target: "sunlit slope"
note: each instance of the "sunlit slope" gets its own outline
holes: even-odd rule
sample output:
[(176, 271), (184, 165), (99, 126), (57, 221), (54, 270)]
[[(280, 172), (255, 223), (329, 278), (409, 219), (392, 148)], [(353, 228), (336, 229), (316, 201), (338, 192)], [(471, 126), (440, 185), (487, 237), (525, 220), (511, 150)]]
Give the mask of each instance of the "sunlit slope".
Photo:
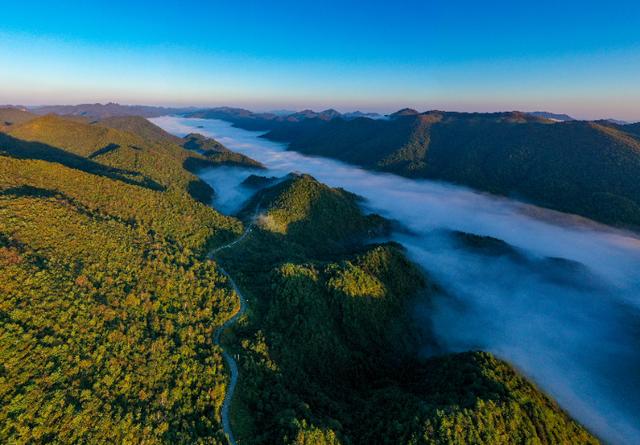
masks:
[(290, 244), (294, 244), (312, 254), (336, 254), (362, 242), (362, 238), (369, 238), (386, 233), (390, 223), (377, 215), (364, 215), (359, 206), (359, 197), (345, 190), (331, 188), (319, 182), (309, 175), (292, 174), (277, 184), (260, 191), (249, 202), (241, 213), (245, 217), (253, 213), (256, 208), (260, 209), (258, 224), (267, 233)]
[(292, 149), (309, 154), (329, 156), (369, 168), (393, 172), (410, 177), (440, 179), (469, 186), (496, 194), (516, 196), (543, 206), (592, 218), (606, 223), (636, 226), (640, 225), (640, 186), (636, 179), (640, 174), (640, 140), (634, 135), (634, 125), (618, 126), (594, 122), (574, 121), (556, 123), (522, 113), (455, 113), (434, 111), (420, 114), (414, 113), (392, 115), (389, 120), (356, 119), (352, 120), (334, 119), (327, 122), (314, 119), (283, 125), (272, 130), (266, 137), (289, 142)]
[[(244, 155), (231, 151), (222, 144), (214, 139), (195, 133), (188, 134), (184, 138), (180, 138), (165, 131), (145, 118), (138, 116), (118, 116), (102, 119), (93, 124), (125, 131), (135, 134), (150, 143), (168, 144), (186, 149), (190, 156), (182, 162), (184, 167), (193, 172), (199, 169), (221, 165), (231, 165), (255, 168), (265, 168), (262, 164)], [(184, 154), (184, 149), (178, 152)]]
[(98, 120), (94, 124), (125, 131), (135, 134), (148, 141), (155, 142), (163, 142), (172, 143), (178, 145), (182, 145), (183, 141), (182, 139), (167, 132), (151, 122), (147, 119), (141, 116), (114, 116)]
[(53, 115), (47, 115), (21, 125), (11, 130), (10, 135), (23, 140), (40, 142), (87, 158), (106, 165), (141, 174), (164, 188), (183, 191), (187, 190), (194, 196), (204, 201), (208, 201), (213, 193), (208, 186), (182, 167), (186, 160), (197, 155), (183, 149), (176, 144), (150, 141), (130, 132), (75, 121)]
[(12, 107), (0, 107), (0, 131), (5, 131), (9, 129), (13, 126), (23, 123), (29, 120), (33, 119), (38, 116), (23, 109)]
[[(238, 237), (242, 230), (241, 222), (221, 215), (193, 198), (176, 182), (168, 182), (160, 189), (135, 179), (144, 175), (131, 164), (125, 171), (47, 144), (19, 140), (12, 136), (0, 135), (0, 295), (0, 439), (2, 443), (193, 443), (197, 441), (225, 444), (216, 415), (222, 402), (226, 381), (222, 358), (211, 340), (214, 329), (230, 315), (237, 302), (227, 281), (212, 262), (203, 260), (204, 253), (211, 247)], [(46, 126), (54, 135), (38, 134), (38, 138), (68, 146), (78, 153), (86, 153), (81, 137), (94, 134), (88, 125), (59, 121), (63, 127), (49, 126), (59, 118), (45, 118)], [(162, 175), (147, 165), (144, 173), (162, 180)], [(76, 140), (65, 132), (77, 129)], [(96, 140), (87, 136), (88, 147)]]
[(236, 436), (247, 443), (389, 444), (458, 443), (596, 443), (594, 439), (568, 416), (557, 405), (511, 367), (487, 353), (472, 352), (424, 360), (416, 358), (420, 349), (435, 342), (416, 334), (412, 312), (417, 295), (426, 300), (432, 292), (443, 291), (406, 258), (401, 247), (392, 243), (366, 245), (379, 228), (389, 225), (380, 217), (363, 215), (356, 196), (342, 190), (330, 188), (305, 175), (293, 175), (258, 194), (242, 214), (248, 218), (259, 204), (257, 227), (244, 242), (221, 254), (223, 263), (231, 270), (252, 300), (249, 317), (235, 332), (236, 343), (241, 346), (239, 400), (234, 419)]

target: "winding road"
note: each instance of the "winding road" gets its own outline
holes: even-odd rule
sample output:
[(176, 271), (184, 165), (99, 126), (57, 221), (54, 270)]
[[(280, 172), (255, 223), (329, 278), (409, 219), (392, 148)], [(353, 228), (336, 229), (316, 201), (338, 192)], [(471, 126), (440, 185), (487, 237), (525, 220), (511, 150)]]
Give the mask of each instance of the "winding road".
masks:
[[(233, 434), (230, 421), (230, 406), (232, 402), (235, 389), (238, 380), (239, 372), (238, 366), (236, 360), (223, 347), (221, 343), (221, 336), (223, 332), (237, 322), (240, 317), (245, 313), (247, 305), (246, 300), (233, 279), (221, 265), (217, 263), (219, 270), (226, 276), (235, 292), (238, 296), (240, 305), (239, 309), (236, 313), (214, 332), (214, 344), (220, 346), (224, 358), (229, 368), (230, 374), (230, 379), (224, 399), (221, 411), (221, 417), (223, 430), (228, 439), (229, 445), (238, 445)], [(216, 254), (222, 250), (230, 248), (242, 241), (250, 234), (254, 227), (254, 223), (252, 221), (241, 236), (235, 240), (225, 245), (219, 247), (211, 251), (208, 256), (210, 259), (214, 260)], [(255, 213), (257, 215), (259, 207), (259, 203)]]

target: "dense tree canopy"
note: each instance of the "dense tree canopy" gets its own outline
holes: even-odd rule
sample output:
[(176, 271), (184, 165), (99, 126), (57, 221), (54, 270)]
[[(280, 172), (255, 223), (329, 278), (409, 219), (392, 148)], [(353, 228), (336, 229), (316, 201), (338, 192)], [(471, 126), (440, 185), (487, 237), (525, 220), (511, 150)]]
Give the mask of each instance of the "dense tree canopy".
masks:
[(197, 115), (228, 120), (242, 128), (269, 130), (265, 138), (289, 143), (290, 149), (309, 154), (331, 157), (372, 169), (387, 171), (415, 178), (428, 178), (449, 181), (500, 195), (516, 196), (542, 206), (576, 214), (610, 224), (640, 227), (640, 185), (635, 179), (640, 173), (640, 137), (639, 124), (620, 125), (605, 121), (575, 121), (557, 122), (521, 112), (491, 113), (463, 113), (432, 111), (423, 113), (407, 109), (392, 114), (389, 119), (345, 118), (322, 119), (316, 116), (292, 120), (217, 108)]
[[(437, 286), (407, 260), (401, 247), (395, 244), (370, 245), (365, 242), (384, 222), (380, 217), (363, 215), (357, 204), (358, 197), (338, 189), (330, 189), (309, 176), (292, 176), (256, 195), (241, 214), (249, 219), (258, 207), (257, 229), (240, 245), (220, 257), (251, 298), (251, 311), (227, 342), (237, 346), (241, 368), (241, 379), (234, 412), (235, 435), (247, 443), (343, 444), (582, 443), (597, 443), (586, 431), (567, 416), (557, 405), (508, 365), (486, 353), (476, 352), (417, 360), (417, 349), (430, 339), (417, 337), (410, 312), (412, 299), (416, 294), (429, 295)], [(328, 249), (311, 247), (318, 244), (332, 247)]]
[[(133, 134), (55, 117), (43, 117), (16, 127), (13, 135), (0, 134), (0, 358), (0, 443), (105, 443), (225, 443), (217, 417), (225, 390), (226, 376), (220, 351), (212, 344), (212, 333), (235, 309), (238, 302), (226, 279), (204, 255), (209, 248), (237, 237), (243, 229), (240, 221), (221, 215), (191, 197), (189, 184), (197, 179), (181, 167), (181, 161), (191, 155), (179, 147), (146, 142)], [(117, 148), (110, 153), (90, 156), (94, 147), (130, 144), (127, 155)], [(159, 187), (151, 186), (142, 176), (158, 182)], [(29, 136), (30, 142), (18, 139), (16, 135)]]

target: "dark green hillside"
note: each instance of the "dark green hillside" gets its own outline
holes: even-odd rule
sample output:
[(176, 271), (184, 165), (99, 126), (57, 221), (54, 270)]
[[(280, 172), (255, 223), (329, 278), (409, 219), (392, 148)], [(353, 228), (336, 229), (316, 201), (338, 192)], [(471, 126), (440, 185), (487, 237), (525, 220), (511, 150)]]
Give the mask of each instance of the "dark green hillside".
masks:
[(212, 163), (215, 165), (229, 165), (252, 168), (265, 169), (264, 165), (257, 161), (247, 156), (230, 150), (219, 142), (212, 138), (209, 138), (197, 133), (190, 133), (181, 140), (181, 143), (184, 148), (198, 152), (204, 157), (206, 161), (202, 166), (207, 166)]
[(248, 219), (259, 203), (261, 209), (256, 228), (242, 243), (220, 254), (222, 261), (250, 297), (250, 314), (226, 341), (238, 348), (241, 379), (234, 411), (234, 432), (242, 443), (350, 444), (503, 443), (597, 443), (591, 436), (564, 413), (554, 403), (509, 366), (486, 353), (469, 353), (417, 361), (415, 351), (429, 339), (416, 338), (410, 311), (413, 296), (430, 293), (435, 287), (404, 255), (402, 248), (394, 244), (365, 245), (371, 227), (385, 226), (379, 217), (367, 217), (358, 209), (356, 196), (322, 185), (309, 176), (294, 176), (259, 193), (243, 214)]
[[(212, 344), (213, 330), (228, 318), (238, 302), (226, 279), (204, 255), (208, 249), (238, 236), (243, 228), (239, 221), (223, 216), (192, 198), (181, 185), (191, 174), (181, 170), (173, 182), (167, 170), (154, 170), (155, 164), (141, 165), (148, 157), (138, 157), (129, 165), (126, 156), (110, 164), (127, 165), (126, 174), (98, 157), (87, 159), (97, 144), (135, 141), (133, 135), (114, 133), (85, 124), (46, 117), (42, 123), (20, 130), (57, 146), (15, 139), (15, 135), (0, 137), (0, 295), (0, 443), (225, 443), (218, 418), (227, 379), (219, 349)], [(126, 180), (147, 175), (166, 181), (166, 188), (158, 189)], [(180, 159), (175, 152), (161, 154), (159, 146), (139, 147), (167, 160)], [(179, 162), (170, 168), (179, 170)]]
[(389, 222), (376, 215), (363, 215), (358, 204), (358, 197), (342, 189), (333, 189), (319, 182), (309, 175), (291, 174), (287, 179), (273, 186), (258, 192), (249, 202), (241, 213), (242, 217), (249, 217), (254, 213), (256, 208), (260, 208), (260, 216), (257, 223), (264, 232), (276, 240), (283, 240), (310, 255), (320, 256), (325, 255), (334, 255), (362, 242), (363, 237), (370, 238), (386, 234), (389, 229)]
[(356, 119), (348, 121), (337, 119), (326, 122), (315, 119), (278, 126), (265, 136), (271, 139), (290, 142), (290, 149), (309, 154), (328, 156), (369, 168), (387, 171), (411, 177), (439, 179), (502, 195), (514, 195), (539, 205), (588, 217), (605, 223), (635, 227), (640, 226), (640, 184), (635, 180), (640, 174), (640, 139), (634, 136), (635, 127), (631, 125), (619, 126), (580, 121), (553, 122), (523, 113), (460, 113), (428, 112), (423, 114), (403, 113), (389, 120)]

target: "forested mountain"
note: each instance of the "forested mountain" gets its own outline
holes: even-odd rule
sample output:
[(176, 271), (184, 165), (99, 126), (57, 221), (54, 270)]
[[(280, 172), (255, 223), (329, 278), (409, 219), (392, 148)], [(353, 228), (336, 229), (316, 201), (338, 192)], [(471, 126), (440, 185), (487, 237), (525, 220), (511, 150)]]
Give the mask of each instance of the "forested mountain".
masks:
[(123, 105), (116, 103), (110, 103), (104, 104), (97, 103), (93, 104), (67, 105), (48, 105), (33, 108), (33, 112), (37, 114), (44, 115), (52, 113), (62, 115), (84, 116), (93, 119), (100, 119), (117, 116), (133, 116), (154, 117), (185, 112), (194, 111), (194, 108), (175, 108), (135, 105)]
[[(227, 383), (220, 352), (212, 343), (212, 331), (229, 317), (238, 302), (226, 279), (204, 255), (209, 248), (239, 236), (243, 226), (239, 221), (222, 215), (191, 197), (189, 185), (197, 179), (180, 166), (192, 154), (178, 147), (148, 143), (134, 134), (47, 116), (16, 127), (10, 134), (0, 134), (0, 295), (0, 443), (226, 443), (217, 419)], [(96, 155), (96, 149), (112, 145), (119, 147)]]
[(10, 127), (19, 124), (23, 123), (36, 117), (36, 116), (25, 109), (13, 107), (0, 107), (0, 131), (6, 130)]
[(237, 345), (241, 377), (232, 426), (239, 441), (258, 444), (286, 443), (305, 444), (550, 443), (596, 443), (595, 439), (560, 410), (557, 405), (505, 363), (486, 353), (472, 352), (417, 361), (416, 350), (426, 339), (417, 337), (409, 311), (413, 296), (435, 291), (438, 286), (407, 260), (398, 244), (367, 244), (368, 240), (379, 235), (389, 224), (377, 215), (363, 215), (357, 204), (357, 197), (342, 190), (330, 188), (305, 175), (293, 175), (257, 194), (240, 214), (246, 220), (255, 216), (256, 229), (237, 247), (221, 254), (221, 261), (250, 296), (250, 314), (227, 339), (228, 344)]
[(619, 125), (608, 121), (584, 121), (548, 119), (539, 113), (506, 112), (502, 113), (463, 113), (432, 111), (423, 113), (407, 108), (391, 114), (388, 119), (346, 119), (336, 115), (330, 119), (322, 119), (308, 113), (308, 118), (290, 120), (286, 117), (266, 116), (243, 110), (225, 108), (199, 112), (194, 116), (227, 120), (239, 128), (268, 131), (265, 138), (288, 143), (290, 149), (307, 154), (331, 157), (371, 169), (386, 171), (414, 178), (424, 178), (448, 181), (499, 195), (514, 196), (542, 206), (583, 216), (606, 223), (636, 228), (640, 226), (640, 188), (634, 179), (640, 175), (640, 124)]
[[(239, 355), (241, 378), (232, 413), (234, 433), (245, 443), (345, 444), (420, 443), (596, 443), (588, 433), (507, 364), (485, 353), (475, 352), (418, 360), (416, 350), (427, 339), (417, 336), (409, 310), (413, 298), (439, 288), (405, 257), (402, 247), (394, 243), (368, 244), (386, 234), (391, 224), (379, 216), (363, 214), (356, 195), (324, 185), (307, 175), (289, 175), (258, 191), (238, 216), (255, 226), (242, 241), (216, 255), (217, 262), (205, 259), (211, 249), (238, 238), (244, 229), (240, 219), (223, 216), (197, 199), (205, 197), (193, 192), (199, 180), (185, 168), (191, 158), (212, 163), (207, 150), (226, 153), (227, 148), (197, 134), (178, 140), (137, 119), (109, 119), (92, 123), (51, 115), (28, 120), (0, 134), (0, 294), (0, 441), (10, 443), (72, 442), (165, 443), (226, 443), (218, 420), (228, 378), (219, 348), (213, 344), (213, 333), (237, 308), (237, 296), (217, 264), (222, 264), (249, 296), (249, 314), (224, 337), (225, 345)], [(177, 145), (184, 141), (199, 144), (201, 154)]]
[(260, 169), (264, 169), (264, 165), (257, 161), (242, 154), (230, 150), (222, 144), (214, 139), (206, 137), (197, 133), (189, 133), (181, 141), (182, 146), (187, 149), (196, 151), (202, 155), (208, 161), (201, 165), (206, 166), (209, 160), (215, 164), (233, 165)]
[(315, 119), (295, 124), (281, 125), (271, 130), (265, 137), (290, 143), (290, 148), (304, 153), (332, 157), (369, 168), (391, 172), (415, 178), (425, 178), (449, 181), (492, 193), (519, 197), (539, 205), (584, 216), (607, 223), (635, 227), (640, 226), (640, 185), (634, 178), (640, 176), (640, 141), (635, 125), (621, 126), (609, 123), (573, 121), (555, 123), (523, 113), (498, 113), (484, 114), (431, 112), (416, 114), (405, 111), (388, 120), (359, 119), (347, 121), (338, 118), (325, 123)]

